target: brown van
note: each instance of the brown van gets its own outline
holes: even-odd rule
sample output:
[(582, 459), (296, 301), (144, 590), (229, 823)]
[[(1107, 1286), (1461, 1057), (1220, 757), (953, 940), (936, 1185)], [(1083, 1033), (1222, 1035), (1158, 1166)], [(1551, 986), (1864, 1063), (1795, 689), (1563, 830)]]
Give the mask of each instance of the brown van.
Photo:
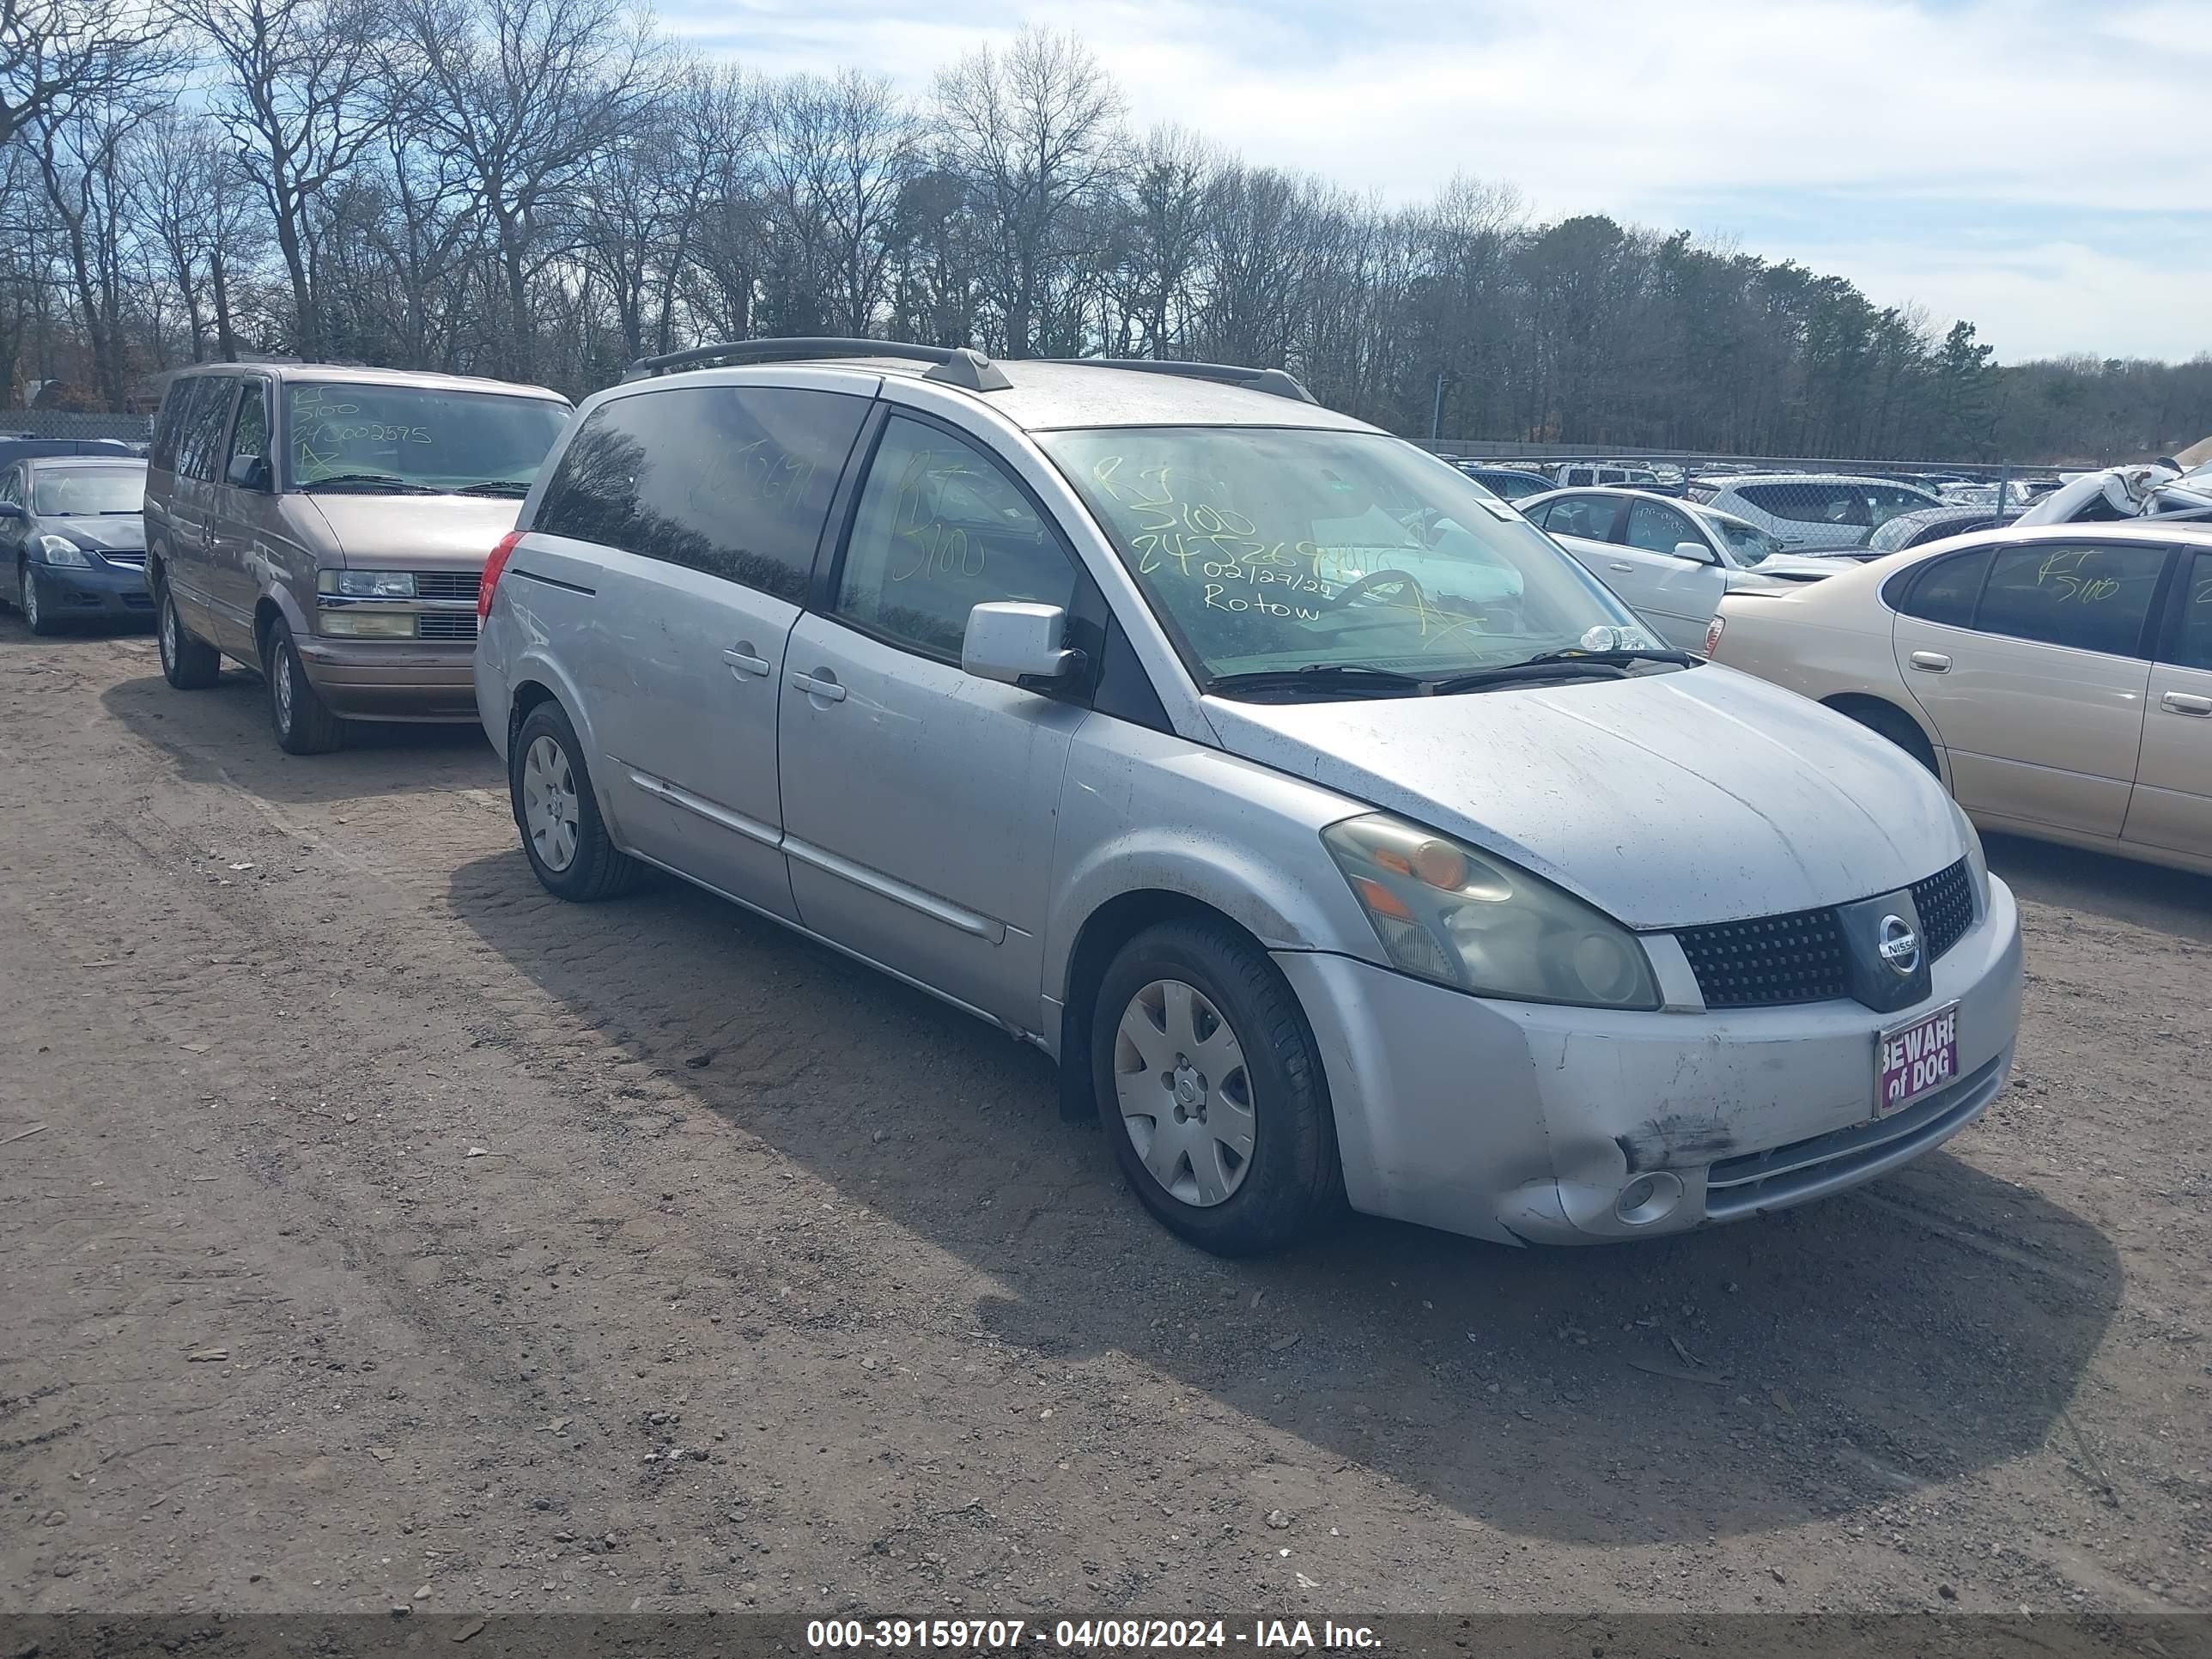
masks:
[(145, 487), (146, 580), (156, 607), (161, 660), (171, 685), (189, 690), (214, 684), (225, 655), (263, 674), (278, 744), (296, 755), (338, 747), (348, 720), (474, 721), (471, 670), (480, 574), (571, 411), (568, 401), (545, 388), (430, 374), (328, 365), (200, 365), (173, 377), (157, 417)]

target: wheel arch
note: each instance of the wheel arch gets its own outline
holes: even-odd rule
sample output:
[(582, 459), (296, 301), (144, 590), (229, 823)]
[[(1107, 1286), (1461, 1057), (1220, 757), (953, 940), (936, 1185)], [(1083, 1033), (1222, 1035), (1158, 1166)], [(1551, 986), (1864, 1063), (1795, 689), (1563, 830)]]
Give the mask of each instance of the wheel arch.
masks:
[(1878, 731), (1881, 721), (1899, 721), (1906, 731), (1917, 738), (1921, 747), (1911, 753), (1947, 784), (1942, 746), (1920, 717), (1897, 702), (1874, 693), (1848, 691), (1832, 694), (1821, 699), (1822, 706)]

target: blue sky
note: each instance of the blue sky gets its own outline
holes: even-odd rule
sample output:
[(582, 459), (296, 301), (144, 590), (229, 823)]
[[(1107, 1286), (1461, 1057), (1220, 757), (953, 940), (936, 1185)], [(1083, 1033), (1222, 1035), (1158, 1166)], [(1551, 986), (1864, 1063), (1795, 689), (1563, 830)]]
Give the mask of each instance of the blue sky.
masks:
[(1918, 305), (1939, 328), (1966, 316), (2004, 360), (2069, 353), (2185, 359), (2212, 349), (2212, 9), (2203, 0), (1583, 0), (1556, 7), (1502, 0), (1437, 4), (1230, 3), (1228, 0), (933, 0), (925, 7), (842, 0), (660, 0), (661, 21), (704, 49), (769, 72), (857, 65), (924, 93), (936, 68), (1028, 22), (1078, 32), (1117, 77), (1136, 127), (1175, 121), (1249, 159), (1318, 173), (1389, 201), (1419, 200), (1457, 173), (1516, 186), (1536, 216), (1595, 210), (1664, 229), (1682, 228), (1851, 277), (1879, 304)]

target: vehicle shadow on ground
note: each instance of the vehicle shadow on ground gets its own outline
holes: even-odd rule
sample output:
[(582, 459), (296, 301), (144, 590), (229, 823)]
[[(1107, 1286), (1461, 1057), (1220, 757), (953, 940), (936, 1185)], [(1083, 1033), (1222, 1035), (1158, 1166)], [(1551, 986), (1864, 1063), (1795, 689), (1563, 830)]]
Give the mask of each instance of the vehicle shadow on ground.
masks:
[[(504, 792), (506, 781), (498, 757), (477, 725), (348, 721), (345, 748), (329, 756), (292, 756), (279, 750), (271, 729), (264, 684), (256, 674), (227, 665), (216, 684), (202, 691), (179, 692), (158, 673), (112, 684), (100, 695), (105, 708), (136, 735), (170, 757), (185, 780), (206, 782), (229, 781), (276, 803), (309, 804), (404, 793), (432, 793), (472, 787)], [(222, 756), (220, 767), (209, 757)]]
[(2120, 921), (2178, 939), (2212, 945), (2212, 878), (2098, 852), (1992, 833), (1984, 838), (1991, 869), (2012, 886), (2021, 900), (2068, 910), (2090, 906), (2103, 919)]
[(1310, 1479), (1364, 1468), (1486, 1523), (1523, 1534), (1601, 1544), (1695, 1540), (1850, 1512), (2034, 1451), (2045, 1443), (2115, 1313), (2123, 1275), (2112, 1245), (2081, 1218), (1942, 1152), (1859, 1194), (1766, 1219), (1638, 1247), (1523, 1252), (1365, 1218), (1271, 1261), (1216, 1261), (1160, 1231), (1122, 1187), (1100, 1132), (1057, 1116), (1055, 1073), (1035, 1051), (857, 964), (671, 880), (611, 905), (568, 906), (542, 893), (518, 850), (460, 866), (448, 889), (453, 915), (573, 1013), (714, 1112), (868, 1207), (1018, 1291), (981, 1299), (976, 1327), (1062, 1361), (1115, 1349), (1312, 1447)]

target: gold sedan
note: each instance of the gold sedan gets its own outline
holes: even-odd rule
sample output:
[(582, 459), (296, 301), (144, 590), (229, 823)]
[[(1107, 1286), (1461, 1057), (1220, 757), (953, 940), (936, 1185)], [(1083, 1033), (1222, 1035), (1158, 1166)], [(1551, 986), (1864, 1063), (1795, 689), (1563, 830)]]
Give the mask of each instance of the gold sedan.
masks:
[(1978, 825), (2212, 874), (2212, 526), (2112, 523), (2057, 525), (1979, 532), (1892, 556), (1796, 589), (1725, 597), (1705, 641), (1707, 655), (1825, 703), (1893, 739), (1937, 773)]

